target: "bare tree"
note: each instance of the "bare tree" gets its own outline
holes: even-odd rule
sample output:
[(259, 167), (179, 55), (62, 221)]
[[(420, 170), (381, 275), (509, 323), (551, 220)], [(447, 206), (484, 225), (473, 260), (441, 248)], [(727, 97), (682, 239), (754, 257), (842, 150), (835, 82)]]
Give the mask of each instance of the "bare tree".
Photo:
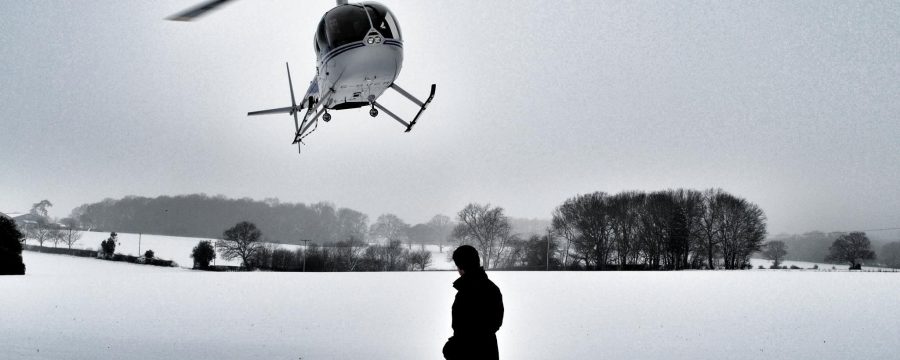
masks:
[(220, 253), (223, 258), (229, 260), (240, 257), (245, 268), (249, 268), (253, 267), (252, 260), (257, 251), (262, 247), (261, 239), (262, 235), (261, 231), (252, 223), (245, 221), (237, 224), (233, 227), (228, 229), (223, 233), (224, 239), (217, 241), (216, 245), (221, 251)]
[(37, 221), (37, 223), (26, 227), (26, 236), (31, 239), (35, 240), (42, 248), (45, 241), (54, 241), (58, 233), (51, 226), (44, 219)]
[(773, 261), (773, 267), (778, 267), (781, 263), (787, 253), (787, 248), (786, 244), (782, 241), (777, 240), (773, 240), (768, 242), (764, 247), (763, 255), (768, 259)]
[(611, 236), (615, 249), (615, 253), (620, 267), (624, 267), (630, 263), (636, 262), (639, 254), (638, 241), (638, 237), (640, 233), (640, 212), (644, 199), (645, 195), (637, 192), (624, 192), (615, 195), (611, 198), (609, 207), (610, 215)]
[(430, 252), (425, 250), (420, 250), (418, 251), (414, 251), (409, 253), (409, 262), (412, 267), (419, 270), (424, 271), (427, 267), (431, 265), (432, 260), (432, 256)]
[(352, 237), (345, 241), (341, 241), (336, 244), (336, 256), (338, 259), (340, 270), (347, 271), (356, 271), (363, 259), (363, 253), (365, 252), (367, 245), (363, 242)]
[(391, 242), (398, 241), (402, 242), (407, 240), (408, 236), (407, 232), (410, 226), (394, 214), (384, 214), (379, 216), (375, 223), (370, 227), (370, 234), (373, 238), (383, 240), (386, 245), (390, 246)]
[[(293, 251), (282, 248), (276, 248), (272, 254), (272, 269), (275, 271), (294, 271), (298, 269), (300, 264), (298, 257)], [(301, 255), (300, 259), (302, 259)]]
[(678, 257), (676, 263), (681, 265), (675, 268), (696, 268), (700, 266), (703, 250), (702, 244), (701, 217), (703, 216), (705, 209), (703, 202), (703, 195), (700, 191), (688, 189), (678, 189), (670, 191), (678, 208), (679, 214), (674, 214), (678, 217), (683, 217), (683, 228), (676, 231), (684, 231), (686, 238), (682, 248), (677, 251), (672, 253)]
[(78, 225), (77, 221), (73, 218), (65, 218), (61, 220), (62, 224), (66, 226), (65, 229), (60, 229), (61, 237), (61, 241), (70, 249), (80, 240), (83, 234), (82, 232), (78, 230)]
[(484, 205), (470, 203), (458, 213), (458, 223), (454, 229), (453, 236), (459, 245), (468, 244), (474, 246), (481, 254), (482, 262), (485, 269), (489, 269), (502, 258), (507, 248), (507, 243), (515, 238), (510, 234), (510, 225), (508, 219), (503, 213), (503, 207), (491, 207), (490, 204)]
[(722, 198), (727, 195), (720, 189), (710, 189), (703, 192), (703, 211), (699, 221), (699, 226), (700, 240), (707, 259), (707, 265), (709, 269), (716, 269), (716, 260), (720, 251), (720, 237), (717, 232), (722, 220), (721, 217)]
[(567, 239), (567, 255), (573, 256), (576, 262), (584, 262), (585, 267), (597, 269), (605, 266), (612, 252), (613, 247), (610, 240), (612, 231), (609, 213), (609, 196), (602, 192), (595, 192), (590, 194), (576, 196), (567, 200), (554, 212), (553, 227), (559, 234)]
[(866, 260), (875, 260), (875, 254), (871, 249), (871, 245), (870, 241), (864, 232), (851, 232), (851, 233), (840, 236), (832, 245), (829, 249), (829, 254), (824, 261), (835, 261), (839, 262), (850, 263), (852, 268), (860, 268), (861, 261)]
[(453, 226), (451, 218), (445, 215), (437, 214), (427, 224), (431, 229), (433, 233), (432, 233), (439, 246), (439, 250), (442, 254), (444, 243), (452, 236)]
[(726, 269), (737, 269), (749, 265), (749, 258), (752, 253), (759, 251), (766, 234), (765, 216), (759, 207), (743, 199), (730, 195), (721, 198), (721, 213), (719, 225), (716, 230), (721, 238), (720, 242), (724, 263)]
[(53, 243), (54, 247), (58, 247), (59, 243), (64, 242), (64, 239), (66, 234), (65, 230), (59, 228), (55, 226), (51, 228), (49, 236), (49, 240)]
[(554, 210), (552, 217), (552, 229), (558, 236), (562, 236), (567, 242), (563, 251), (563, 267), (566, 268), (569, 266), (569, 261), (570, 247), (573, 242), (578, 240), (579, 235), (575, 223), (575, 207), (573, 199), (568, 199)]
[(368, 216), (360, 212), (346, 208), (340, 208), (337, 213), (337, 238), (343, 241), (348, 239), (352, 239), (360, 242), (364, 242), (368, 227)]
[(314, 238), (320, 239), (324, 245), (332, 244), (342, 239), (338, 238), (338, 231), (340, 224), (337, 213), (333, 204), (326, 202), (320, 202), (310, 206), (310, 210), (315, 214), (316, 221), (308, 224), (307, 225), (313, 229)]
[(398, 239), (390, 242), (387, 246), (381, 247), (382, 252), (381, 255), (383, 260), (382, 261), (384, 265), (384, 271), (401, 271), (406, 269), (406, 261), (405, 257), (408, 253), (408, 250), (403, 249), (402, 244)]
[(34, 204), (33, 205), (30, 211), (31, 214), (37, 215), (43, 218), (48, 218), (48, 208), (54, 206), (50, 201), (46, 199)]

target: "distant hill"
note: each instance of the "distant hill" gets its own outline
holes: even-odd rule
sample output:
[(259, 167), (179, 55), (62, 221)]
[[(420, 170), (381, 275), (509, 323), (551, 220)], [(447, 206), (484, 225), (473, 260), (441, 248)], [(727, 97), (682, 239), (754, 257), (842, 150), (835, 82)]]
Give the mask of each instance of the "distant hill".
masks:
[(106, 199), (100, 202), (82, 205), (73, 210), (71, 216), (79, 221), (84, 227), (99, 231), (110, 231), (192, 237), (221, 238), (223, 231), (241, 221), (252, 221), (263, 233), (265, 240), (272, 242), (298, 244), (302, 238), (321, 244), (343, 240), (353, 236), (358, 239), (363, 238), (368, 224), (367, 215), (351, 209), (337, 208), (332, 204), (323, 202), (310, 205), (299, 203), (281, 203), (276, 198), (259, 201), (247, 198), (237, 199), (201, 194), (175, 196), (161, 196), (154, 198), (131, 196), (120, 199)]
[[(787, 246), (787, 254), (784, 260), (791, 260), (813, 262), (823, 262), (825, 258), (829, 253), (829, 248), (832, 244), (844, 232), (832, 232), (828, 233), (817, 231), (813, 231), (802, 234), (781, 234), (771, 237), (768, 241), (777, 240), (784, 241)], [(890, 241), (877, 236), (867, 234), (871, 242), (871, 249), (876, 252), (876, 256), (879, 257), (882, 247)], [(877, 263), (878, 259), (875, 261), (870, 263)]]

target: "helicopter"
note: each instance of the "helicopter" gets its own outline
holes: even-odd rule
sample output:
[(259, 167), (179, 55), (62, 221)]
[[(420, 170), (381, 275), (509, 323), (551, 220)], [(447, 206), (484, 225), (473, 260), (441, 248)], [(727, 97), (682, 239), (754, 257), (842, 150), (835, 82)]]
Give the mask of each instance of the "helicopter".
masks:
[[(248, 112), (248, 116), (287, 113), (293, 117), (295, 128), (292, 144), (298, 145), (298, 151), (302, 151), (303, 140), (317, 129), (319, 119), (328, 122), (333, 118), (328, 110), (340, 110), (370, 107), (369, 115), (376, 118), (381, 110), (405, 127), (405, 132), (410, 132), (433, 99), (437, 85), (431, 84), (430, 93), (425, 101), (420, 100), (395, 83), (403, 63), (403, 44), (401, 31), (395, 15), (385, 5), (370, 1), (350, 3), (346, 0), (337, 0), (337, 5), (322, 16), (314, 35), (313, 44), (317, 57), (316, 72), (299, 104), (295, 97), (289, 63), (286, 67), (292, 106)], [(418, 106), (419, 110), (411, 121), (406, 121), (376, 101), (388, 89), (392, 89)], [(232, 0), (211, 0), (166, 18), (175, 21), (192, 21)], [(298, 114), (304, 112), (301, 120)]]

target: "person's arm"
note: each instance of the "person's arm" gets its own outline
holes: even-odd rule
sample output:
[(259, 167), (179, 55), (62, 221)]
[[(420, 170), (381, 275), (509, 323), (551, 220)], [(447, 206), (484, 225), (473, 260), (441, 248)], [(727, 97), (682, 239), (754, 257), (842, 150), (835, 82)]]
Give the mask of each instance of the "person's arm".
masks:
[(493, 331), (496, 332), (502, 326), (504, 313), (504, 308), (502, 298), (502, 294), (497, 287), (495, 291), (493, 302), (493, 311), (491, 312), (494, 317), (492, 323)]

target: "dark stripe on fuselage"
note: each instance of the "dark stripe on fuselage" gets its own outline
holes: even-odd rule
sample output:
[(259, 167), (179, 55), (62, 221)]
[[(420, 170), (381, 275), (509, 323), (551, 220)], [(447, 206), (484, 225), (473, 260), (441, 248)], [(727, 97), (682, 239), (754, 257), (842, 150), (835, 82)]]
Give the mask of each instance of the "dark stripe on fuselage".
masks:
[(326, 55), (322, 62), (323, 63), (327, 62), (336, 56), (347, 51), (361, 47), (366, 46), (361, 42), (350, 44), (348, 46), (335, 49)]
[[(337, 48), (326, 54), (322, 63), (326, 63), (336, 56), (341, 54), (347, 51), (361, 47), (366, 46), (363, 41), (359, 41), (359, 42), (347, 44), (341, 47)], [(385, 40), (383, 43), (384, 45), (395, 46), (402, 48), (402, 42), (395, 40)]]

